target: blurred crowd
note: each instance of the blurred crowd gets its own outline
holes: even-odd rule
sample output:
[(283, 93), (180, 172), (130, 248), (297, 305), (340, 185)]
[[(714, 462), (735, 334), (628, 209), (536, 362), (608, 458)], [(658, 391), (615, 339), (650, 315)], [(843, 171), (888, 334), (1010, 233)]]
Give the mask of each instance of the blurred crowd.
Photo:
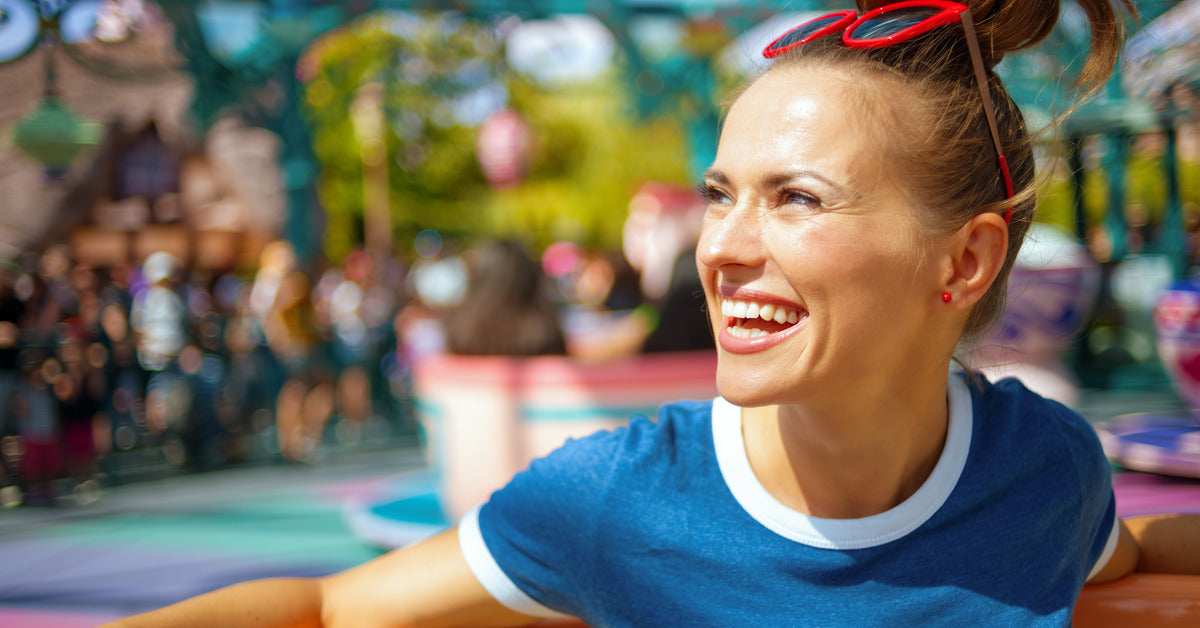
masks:
[(190, 269), (166, 252), (151, 253), (140, 265), (99, 270), (73, 261), (67, 247), (56, 246), (24, 264), (4, 264), (0, 275), (0, 504), (40, 506), (95, 501), (103, 485), (255, 462), (315, 463), (332, 447), (416, 444), (410, 369), (420, 358), (444, 352), (473, 355), (566, 355), (595, 361), (647, 351), (700, 349), (712, 346), (691, 251), (683, 251), (657, 294), (649, 296), (623, 254), (560, 246), (538, 259), (515, 241), (485, 241), (460, 252), (447, 245), (409, 265), (355, 250), (339, 264), (317, 272), (302, 270), (288, 243), (267, 245), (253, 274)]
[(140, 266), (98, 270), (72, 262), (67, 248), (53, 247), (25, 266), (9, 264), (0, 270), (0, 472), (0, 499), (6, 505), (50, 505), (67, 495), (84, 503), (98, 496), (101, 477), (115, 482), (161, 466), (197, 471), (253, 460), (312, 462), (323, 438), (351, 443), (401, 432), (389, 378), (394, 379), (395, 337), (393, 318), (398, 308), (396, 265), (379, 264), (361, 251), (349, 255), (342, 264), (318, 274), (315, 281), (299, 269), (288, 245), (276, 242), (264, 249), (261, 265), (252, 277), (188, 269), (166, 252), (150, 254)]

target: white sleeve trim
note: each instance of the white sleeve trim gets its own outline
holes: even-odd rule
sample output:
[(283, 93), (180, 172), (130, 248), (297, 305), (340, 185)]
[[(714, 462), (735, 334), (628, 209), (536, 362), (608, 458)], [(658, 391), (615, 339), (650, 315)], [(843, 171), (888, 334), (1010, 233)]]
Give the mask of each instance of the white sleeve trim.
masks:
[(1120, 533), (1120, 518), (1114, 514), (1113, 525), (1103, 550), (1089, 574), (1086, 581), (1089, 581), (1097, 575), (1107, 564), (1114, 553), (1119, 541)]
[(478, 518), (480, 506), (476, 506), (463, 517), (458, 526), (458, 537), (461, 550), (471, 571), (486, 590), (500, 603), (511, 610), (531, 616), (546, 618), (565, 618), (569, 616), (553, 610), (536, 601), (517, 586), (496, 562), (486, 545), (479, 524)]

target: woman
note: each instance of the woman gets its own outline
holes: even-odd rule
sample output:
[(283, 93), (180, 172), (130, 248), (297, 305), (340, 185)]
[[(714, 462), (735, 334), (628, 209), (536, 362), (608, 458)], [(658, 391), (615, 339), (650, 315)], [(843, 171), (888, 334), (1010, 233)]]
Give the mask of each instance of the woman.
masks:
[[(155, 615), (153, 625), (191, 616), (208, 625), (234, 625), (234, 618), (368, 626), (505, 626), (563, 613), (605, 626), (917, 624), (1066, 625), (1083, 582), (1113, 578), (1133, 568), (1137, 550), (1117, 519), (1106, 459), (1084, 419), (1010, 381), (997, 384), (949, 371), (959, 341), (983, 331), (1000, 309), (1005, 280), (1033, 211), (1033, 157), (1018, 110), (989, 69), (1006, 53), (1032, 45), (1052, 28), (1059, 4), (1045, 0), (973, 1), (976, 23), (961, 17), (961, 6), (944, 3), (847, 24), (834, 17), (785, 37), (768, 48), (776, 63), (737, 97), (724, 122), (718, 152), (703, 186), (709, 205), (696, 256), (719, 351), (718, 400), (667, 405), (656, 420), (573, 442), (533, 465), (450, 532), (335, 576), (315, 581), (267, 581), (234, 587)], [(1082, 79), (1087, 87), (1102, 83), (1119, 48), (1119, 20), (1109, 0), (1081, 0), (1095, 35)]]

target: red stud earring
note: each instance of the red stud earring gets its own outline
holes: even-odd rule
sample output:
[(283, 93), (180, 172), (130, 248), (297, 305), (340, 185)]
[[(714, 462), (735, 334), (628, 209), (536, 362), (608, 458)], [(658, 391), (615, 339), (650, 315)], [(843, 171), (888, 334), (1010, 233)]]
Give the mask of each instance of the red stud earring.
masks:
[(941, 299), (943, 303), (950, 303), (952, 299), (952, 295), (948, 292), (944, 292), (941, 296)]

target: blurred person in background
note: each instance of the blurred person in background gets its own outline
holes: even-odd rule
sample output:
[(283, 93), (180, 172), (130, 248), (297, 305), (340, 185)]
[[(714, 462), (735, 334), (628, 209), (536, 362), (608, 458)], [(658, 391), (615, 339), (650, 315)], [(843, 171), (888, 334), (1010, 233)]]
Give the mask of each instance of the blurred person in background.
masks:
[(49, 325), (39, 325), (39, 327), (51, 327), (53, 324), (77, 315), (79, 300), (72, 279), (72, 264), (70, 249), (65, 244), (55, 244), (43, 251), (37, 262), (37, 274), (44, 284), (45, 295), (40, 307)]
[(318, 316), (323, 327), (328, 329), (331, 352), (337, 376), (337, 408), (339, 416), (338, 433), (342, 441), (357, 441), (364, 427), (382, 408), (376, 408), (376, 391), (381, 386), (379, 372), (386, 339), (392, 335), (388, 328), (395, 310), (392, 292), (376, 280), (376, 263), (368, 253), (362, 250), (355, 250), (346, 256), (339, 268), (332, 268), (322, 276), (315, 293)]
[(447, 352), (444, 317), (463, 301), (469, 280), (467, 264), (452, 242), (442, 242), (439, 235), (432, 237), (433, 246), (425, 249), (418, 247), (420, 256), (408, 270), (403, 283), (409, 300), (398, 309), (392, 323), (396, 341), (396, 370), (401, 373), (400, 380), (408, 380), (414, 366), (424, 360)]
[(178, 269), (179, 262), (167, 252), (155, 252), (148, 256), (143, 264), (143, 276), (146, 286), (135, 296), (130, 317), (131, 327), (135, 334), (138, 358), (143, 368), (152, 373), (161, 373), (171, 367), (187, 339), (187, 309), (185, 303), (174, 287), (174, 276)]
[(250, 454), (247, 436), (259, 433), (271, 426), (277, 391), (272, 385), (267, 375), (274, 359), (266, 348), (260, 344), (255, 325), (246, 314), (237, 314), (229, 318), (224, 327), (223, 338), (226, 362), (226, 374), (224, 382), (224, 398), (229, 407), (229, 413), (225, 415), (226, 443), (226, 458), (236, 462), (244, 459)]
[(67, 326), (57, 352), (63, 370), (52, 380), (52, 390), (56, 400), (67, 473), (74, 485), (73, 493), (77, 503), (84, 504), (94, 501), (99, 495), (99, 483), (96, 477), (98, 470), (95, 434), (100, 431), (107, 431), (107, 421), (102, 411), (104, 388), (102, 373), (87, 360), (85, 331), (77, 324)]
[(263, 321), (263, 330), (268, 346), (285, 373), (285, 381), (277, 396), (275, 420), (280, 454), (286, 462), (311, 462), (325, 426), (333, 411), (335, 400), (333, 387), (317, 352), (323, 349), (315, 321), (310, 282), (307, 275), (299, 271), (292, 271), (282, 277), (274, 296), (274, 300)]
[(190, 404), (180, 433), (186, 467), (194, 471), (204, 471), (214, 469), (225, 461), (225, 452), (223, 440), (225, 432), (223, 416), (229, 407), (225, 404), (226, 384), (226, 369), (218, 350), (219, 339), (221, 331), (213, 313), (204, 316), (200, 323), (197, 341), (188, 345), (181, 351), (178, 361), (180, 374), (185, 381), (190, 392)]
[(17, 399), (18, 414), (20, 418), (21, 454), (21, 478), (24, 489), (26, 504), (32, 506), (57, 506), (57, 494), (54, 483), (62, 472), (62, 454), (61, 449), (62, 433), (53, 384), (63, 373), (62, 365), (56, 358), (30, 359), (25, 372), (25, 380)]
[(673, 265), (667, 290), (657, 306), (657, 322), (643, 343), (641, 349), (643, 353), (708, 350), (715, 348), (713, 331), (709, 321), (703, 287), (695, 263), (695, 249), (689, 249), (680, 254)]
[(598, 362), (636, 354), (645, 338), (653, 327), (655, 317), (652, 306), (645, 302), (641, 289), (641, 275), (620, 251), (582, 249), (573, 244), (561, 242), (553, 245), (557, 250), (548, 249), (542, 260), (544, 268), (556, 270), (559, 297), (564, 303), (562, 318), (568, 354), (583, 361)]
[(19, 362), (20, 346), (20, 327), (25, 314), (25, 304), (16, 294), (14, 283), (16, 279), (15, 266), (8, 262), (0, 262), (0, 436), (6, 435), (13, 415), (13, 403), (20, 378)]
[(145, 375), (137, 358), (137, 351), (129, 320), (128, 298), (106, 291), (100, 315), (100, 332), (99, 341), (106, 354), (103, 369), (106, 389), (104, 407), (112, 429), (111, 444), (114, 451), (131, 450), (145, 439), (145, 426), (138, 421), (139, 406), (144, 394)]
[(144, 372), (145, 380), (142, 387), (146, 396), (147, 425), (150, 432), (163, 440), (167, 458), (174, 464), (182, 463), (182, 453), (178, 435), (185, 418), (188, 402), (188, 391), (178, 375), (176, 361), (188, 338), (186, 305), (175, 288), (175, 275), (179, 270), (179, 262), (167, 252), (154, 252), (143, 263), (143, 280), (146, 284), (135, 294), (130, 317), (130, 325), (133, 332), (138, 360)]
[(540, 265), (530, 258), (519, 243), (509, 240), (491, 240), (473, 249), (467, 257), (468, 274), (467, 289), (461, 302), (447, 313), (444, 321), (447, 352), (465, 355), (503, 355), (514, 356), (559, 355), (566, 353), (566, 345), (560, 324), (558, 308), (549, 295), (547, 281)]
[[(0, 443), (10, 443), (9, 438), (14, 436), (20, 431), (15, 419), (15, 408), (16, 394), (21, 381), (20, 362), (20, 328), (25, 312), (25, 304), (17, 295), (15, 288), (17, 266), (7, 261), (0, 261)], [(15, 467), (10, 468), (9, 456), (0, 449), (0, 491), (6, 491), (0, 498), (0, 504), (19, 503), (15, 482), (19, 472)]]

